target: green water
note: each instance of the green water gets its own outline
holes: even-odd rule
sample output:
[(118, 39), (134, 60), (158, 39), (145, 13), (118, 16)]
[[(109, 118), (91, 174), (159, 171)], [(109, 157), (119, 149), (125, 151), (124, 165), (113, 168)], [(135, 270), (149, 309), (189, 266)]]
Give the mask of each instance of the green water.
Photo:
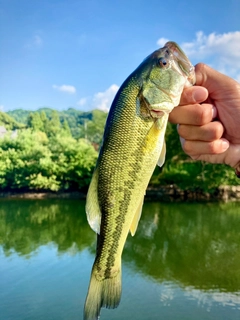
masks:
[[(215, 319), (240, 319), (240, 203), (220, 204), (175, 204), (145, 203), (141, 220), (135, 237), (129, 236), (123, 253), (123, 291), (120, 306), (114, 310), (102, 309), (101, 320), (134, 319), (142, 320), (161, 319), (187, 320), (194, 319)], [(87, 225), (84, 209), (84, 202), (75, 200), (54, 200), (48, 201), (13, 200), (9, 201), (0, 201), (0, 319), (7, 320), (62, 320), (82, 319), (83, 306), (87, 290), (91, 267), (94, 258), (95, 244), (95, 235)]]

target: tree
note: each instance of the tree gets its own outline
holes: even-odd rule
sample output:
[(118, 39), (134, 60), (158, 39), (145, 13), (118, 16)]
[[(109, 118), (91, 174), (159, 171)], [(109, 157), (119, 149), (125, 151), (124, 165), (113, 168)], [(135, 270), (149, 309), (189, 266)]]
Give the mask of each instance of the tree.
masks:
[(62, 135), (67, 136), (72, 136), (71, 131), (69, 127), (68, 123), (66, 119), (64, 119), (64, 121), (62, 125)]
[(13, 130), (25, 128), (25, 125), (18, 122), (13, 118), (7, 114), (3, 112), (0, 112), (0, 125), (3, 126), (8, 130)]
[(61, 126), (59, 116), (57, 111), (55, 110), (53, 110), (51, 115), (51, 119), (48, 121), (46, 126), (45, 131), (48, 137), (56, 136), (56, 135), (60, 133), (61, 129)]
[(33, 129), (33, 131), (43, 131), (44, 129), (44, 125), (40, 115), (38, 112), (33, 113), (31, 112), (28, 117), (27, 123), (28, 127)]

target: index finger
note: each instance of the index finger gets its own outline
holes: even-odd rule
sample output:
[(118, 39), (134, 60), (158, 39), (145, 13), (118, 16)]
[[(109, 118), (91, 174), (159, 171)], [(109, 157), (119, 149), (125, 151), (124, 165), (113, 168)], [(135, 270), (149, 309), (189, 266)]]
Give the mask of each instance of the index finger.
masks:
[(178, 124), (182, 124), (196, 126), (201, 126), (210, 122), (215, 118), (217, 114), (216, 109), (212, 104), (207, 104), (203, 103), (205, 104), (192, 104), (180, 106), (174, 108), (169, 115), (169, 121), (172, 123)]

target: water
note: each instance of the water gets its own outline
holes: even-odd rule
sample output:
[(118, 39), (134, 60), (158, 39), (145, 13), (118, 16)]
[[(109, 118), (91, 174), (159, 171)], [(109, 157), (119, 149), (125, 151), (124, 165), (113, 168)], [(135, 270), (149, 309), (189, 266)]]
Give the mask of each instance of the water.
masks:
[[(173, 204), (145, 203), (141, 220), (135, 237), (129, 236), (123, 254), (123, 291), (120, 306), (114, 310), (102, 309), (101, 320), (134, 319), (142, 320), (167, 319), (180, 320), (203, 319), (234, 320), (240, 318), (240, 211), (238, 203), (220, 204)], [(1, 200), (0, 205), (0, 319), (7, 320), (63, 320), (81, 319), (95, 248), (95, 235), (88, 226), (86, 221), (83, 201), (73, 200), (10, 200)]]

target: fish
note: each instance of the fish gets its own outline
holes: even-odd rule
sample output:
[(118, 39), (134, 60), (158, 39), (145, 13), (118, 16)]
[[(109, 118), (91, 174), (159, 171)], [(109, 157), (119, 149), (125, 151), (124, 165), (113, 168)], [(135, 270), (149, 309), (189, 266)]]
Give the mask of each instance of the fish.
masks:
[(95, 320), (100, 318), (101, 307), (115, 308), (119, 305), (121, 297), (121, 256), (129, 231), (133, 237), (137, 229), (141, 214), (146, 190), (156, 165), (162, 166), (165, 160), (166, 146), (164, 138), (169, 114), (173, 108), (179, 104), (181, 94), (184, 88), (193, 85), (195, 81), (195, 74), (194, 67), (177, 43), (170, 41), (161, 48), (151, 54), (128, 76), (119, 89), (111, 105), (104, 130), (103, 139), (96, 165), (88, 191), (86, 201), (86, 212), (89, 225), (97, 234), (96, 256), (93, 264), (89, 286), (84, 308), (84, 320)]

